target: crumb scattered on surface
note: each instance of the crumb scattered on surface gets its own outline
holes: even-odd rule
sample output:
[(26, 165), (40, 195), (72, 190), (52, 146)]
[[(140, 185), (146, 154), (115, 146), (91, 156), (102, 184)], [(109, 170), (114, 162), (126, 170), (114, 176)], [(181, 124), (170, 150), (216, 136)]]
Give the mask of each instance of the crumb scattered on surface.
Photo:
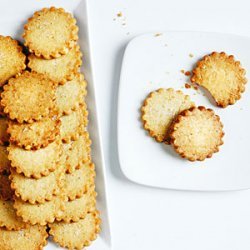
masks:
[(191, 52), (189, 55), (190, 59), (191, 58), (194, 56)]
[(155, 35), (153, 36), (157, 37), (162, 35), (162, 33), (155, 33)]
[(191, 74), (191, 72), (190, 71), (186, 71), (185, 74), (185, 76), (190, 76)]
[(120, 10), (117, 14), (117, 17), (122, 17), (123, 15), (123, 14)]
[(188, 83), (185, 83), (185, 87), (186, 89), (190, 89), (191, 87), (192, 86)]
[(183, 74), (185, 74), (185, 70), (184, 71), (183, 69), (179, 71)]

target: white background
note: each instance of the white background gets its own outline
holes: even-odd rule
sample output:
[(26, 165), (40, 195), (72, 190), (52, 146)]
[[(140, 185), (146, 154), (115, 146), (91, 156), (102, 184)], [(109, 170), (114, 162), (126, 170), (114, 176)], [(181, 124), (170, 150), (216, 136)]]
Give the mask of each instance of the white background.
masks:
[[(107, 173), (108, 196), (112, 227), (113, 249), (118, 250), (199, 250), (250, 250), (250, 191), (244, 191), (219, 193), (185, 192), (155, 189), (141, 186), (128, 181), (121, 172), (117, 156), (116, 129), (117, 94), (118, 90), (120, 69), (125, 46), (130, 39), (139, 34), (146, 32), (156, 32), (164, 30), (180, 30), (213, 31), (250, 36), (250, 6), (247, 1), (191, 0), (187, 1), (147, 0), (89, 0), (90, 31), (95, 80), (97, 91), (97, 100)], [(122, 25), (122, 18), (113, 19), (120, 10), (126, 18), (126, 25)]]

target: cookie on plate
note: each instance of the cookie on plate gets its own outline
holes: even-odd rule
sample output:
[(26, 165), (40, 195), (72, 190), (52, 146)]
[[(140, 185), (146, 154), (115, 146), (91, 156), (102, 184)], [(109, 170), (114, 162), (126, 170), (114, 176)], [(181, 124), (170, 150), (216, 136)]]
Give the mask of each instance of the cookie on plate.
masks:
[(9, 172), (10, 168), (10, 164), (11, 165), (9, 160), (8, 158), (8, 154), (7, 147), (3, 145), (0, 145), (0, 173), (5, 172), (3, 171)]
[[(59, 119), (53, 118), (44, 118), (43, 120), (32, 123), (23, 123), (21, 124), (14, 121), (9, 121), (7, 131), (10, 135), (10, 143), (14, 144), (27, 150), (36, 150), (48, 146), (48, 144), (53, 142), (59, 134), (60, 130), (60, 125), (61, 123)], [(1, 117), (0, 119), (0, 125), (1, 123)]]
[(22, 48), (18, 43), (17, 41), (8, 36), (6, 37), (0, 35), (0, 53), (1, 57), (0, 66), (0, 87), (4, 85), (7, 81), (7, 80), (16, 75), (22, 72), (26, 67), (25, 63), (26, 57), (22, 52)]
[(211, 158), (214, 153), (219, 151), (219, 146), (223, 144), (223, 140), (222, 139), (224, 135), (223, 129), (223, 125), (220, 120), (219, 116), (215, 115), (214, 111), (201, 106), (196, 108), (191, 108), (182, 112), (182, 113), (178, 115), (170, 130), (171, 143), (178, 154), (183, 157), (191, 161), (202, 161), (207, 158)]
[(189, 96), (185, 95), (180, 91), (176, 91), (172, 88), (166, 89), (161, 88), (159, 90), (151, 92), (145, 100), (143, 105), (141, 109), (142, 115), (143, 126), (156, 141), (160, 142), (164, 142), (169, 144), (169, 136), (168, 131), (171, 124), (174, 118), (182, 111), (190, 108), (194, 106), (194, 103), (191, 101)]
[(228, 55), (224, 52), (219, 53), (214, 51), (212, 54), (205, 56), (202, 60), (198, 62), (196, 67), (193, 71), (193, 76), (191, 77), (191, 81), (200, 85), (208, 90), (216, 101), (217, 105), (224, 108), (235, 103), (235, 102), (241, 98), (241, 94), (245, 91), (245, 84), (248, 82), (245, 76), (246, 72), (241, 66), (239, 61), (235, 61), (234, 56)]
[(55, 59), (48, 60), (37, 57), (36, 56), (32, 54), (28, 57), (29, 61), (28, 66), (33, 72), (36, 72), (44, 74), (51, 79), (56, 82), (60, 84), (63, 84), (70, 80), (74, 79), (74, 77), (79, 71), (79, 69), (82, 64), (82, 63), (81, 59), (82, 55), (80, 51), (80, 47), (76, 44), (67, 54)]
[(52, 224), (49, 224), (50, 230), (49, 234), (54, 238), (52, 239), (62, 247), (72, 249), (81, 249), (86, 246), (90, 245), (92, 241), (96, 239), (98, 234), (100, 231), (100, 224), (101, 222), (98, 210), (87, 214), (84, 219), (82, 219), (77, 222), (68, 223), (66, 222), (56, 222)]
[(52, 8), (45, 8), (39, 11), (35, 12), (33, 16), (29, 18), (27, 24), (25, 24), (24, 29), (23, 37), (25, 41), (25, 45), (29, 48), (29, 51), (39, 57), (43, 57), (47, 59), (50, 59), (55, 57), (59, 57), (63, 54), (68, 53), (69, 49), (73, 47), (78, 38), (78, 28), (76, 25), (76, 21), (71, 14), (64, 11), (64, 9), (60, 8), (50, 7)]
[(8, 84), (4, 86), (4, 90), (2, 94), (2, 98), (1, 103), (4, 107), (4, 112), (7, 113), (10, 119), (15, 120), (15, 119), (20, 123), (26, 122), (30, 123), (36, 121), (38, 121), (46, 117), (52, 117), (57, 114), (55, 106), (55, 96), (56, 84), (45, 76), (41, 74), (26, 71), (22, 74), (16, 77), (9, 80)]

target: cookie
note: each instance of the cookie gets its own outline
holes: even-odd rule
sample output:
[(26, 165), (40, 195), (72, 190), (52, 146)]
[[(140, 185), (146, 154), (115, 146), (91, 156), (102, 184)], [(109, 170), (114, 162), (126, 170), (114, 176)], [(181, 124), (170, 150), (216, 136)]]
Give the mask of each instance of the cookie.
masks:
[(205, 56), (202, 60), (198, 62), (196, 67), (193, 71), (193, 76), (191, 77), (191, 81), (200, 85), (208, 90), (216, 101), (217, 105), (224, 108), (235, 103), (235, 102), (241, 98), (241, 94), (245, 91), (245, 84), (248, 82), (245, 76), (246, 72), (241, 66), (239, 61), (235, 61), (234, 56), (230, 55), (229, 57), (225, 52), (217, 53), (219, 52), (214, 52), (211, 54)]
[(60, 193), (60, 189), (64, 175), (61, 165), (55, 171), (46, 176), (39, 179), (35, 179), (26, 177), (22, 174), (18, 174), (12, 167), (11, 169), (11, 173), (10, 177), (11, 181), (11, 187), (15, 192), (15, 196), (21, 199), (26, 202), (33, 204), (38, 203), (44, 203), (53, 199), (53, 196)]
[(0, 117), (0, 145), (6, 145), (4, 144), (8, 143), (9, 139), (9, 136), (7, 132), (8, 122), (7, 118), (5, 117)]
[(212, 157), (213, 153), (220, 151), (219, 150), (219, 146), (223, 144), (223, 140), (222, 139), (224, 135), (223, 126), (220, 120), (219, 116), (215, 115), (214, 111), (201, 106), (197, 108), (193, 108), (184, 111), (178, 115), (175, 121), (172, 126), (170, 134), (171, 139), (171, 143), (178, 154), (183, 157), (191, 161), (203, 161), (204, 159)]
[(8, 156), (11, 162), (11, 166), (15, 168), (17, 173), (23, 173), (27, 177), (32, 177), (38, 179), (42, 177), (42, 176), (46, 176), (56, 169), (59, 159), (61, 152), (61, 143), (57, 140), (50, 144), (46, 147), (38, 150), (25, 150), (16, 146), (11, 144), (8, 148), (9, 155)]
[(13, 206), (13, 201), (8, 201), (0, 200), (0, 227), (3, 227), (7, 229), (8, 230), (19, 230), (25, 228), (27, 225), (23, 222), (21, 218), (17, 216)]
[(83, 75), (79, 73), (77, 73), (75, 77), (70, 81), (66, 82), (64, 85), (60, 85), (57, 87), (56, 94), (56, 105), (59, 111), (60, 116), (61, 115), (65, 115), (69, 114), (73, 111), (77, 110), (84, 102), (84, 97), (85, 97), (87, 93), (86, 88), (87, 83), (86, 82)]
[(28, 57), (29, 63), (28, 62), (28, 67), (34, 72), (36, 72), (44, 74), (51, 79), (56, 82), (60, 84), (64, 84), (64, 83), (73, 79), (75, 75), (79, 72), (79, 69), (82, 64), (82, 63), (81, 59), (82, 55), (80, 51), (80, 47), (76, 44), (67, 54), (55, 59), (47, 60), (40, 58), (39, 58), (32, 54)]
[(14, 193), (12, 189), (11, 188), (11, 183), (9, 179), (9, 173), (5, 172), (1, 172), (3, 173), (0, 173), (0, 199), (4, 201), (11, 200), (12, 200), (13, 195)]
[(65, 115), (60, 118), (61, 122), (60, 133), (61, 138), (63, 142), (69, 142), (72, 140), (76, 140), (80, 137), (79, 136), (83, 134), (86, 128), (88, 121), (88, 112), (85, 107), (75, 111), (68, 115)]
[(0, 145), (0, 173), (4, 172), (5, 171), (9, 172), (10, 164), (10, 162), (8, 158), (8, 154), (7, 147), (3, 145)]
[(6, 115), (4, 112), (4, 108), (1, 104), (1, 99), (2, 99), (1, 95), (3, 91), (3, 88), (0, 87), (0, 117), (5, 117)]
[[(59, 134), (60, 130), (60, 125), (61, 123), (59, 119), (53, 118), (44, 118), (43, 120), (32, 123), (25, 123), (21, 124), (14, 121), (9, 121), (8, 128), (7, 132), (10, 134), (10, 143), (14, 144), (27, 150), (36, 150), (48, 146), (48, 144), (53, 142)], [(1, 117), (0, 120), (1, 122)]]
[(64, 187), (64, 191), (69, 200), (73, 200), (77, 198), (82, 197), (90, 188), (90, 186), (94, 184), (95, 172), (94, 168), (94, 164), (90, 163), (92, 164), (81, 164), (80, 168), (76, 170), (72, 173), (69, 173), (65, 174)]
[(42, 226), (36, 225), (34, 226), (29, 226), (25, 229), (23, 229), (15, 231), (9, 231), (3, 228), (0, 228), (0, 249), (3, 250), (42, 250), (43, 248), (47, 243), (48, 234), (46, 230), (46, 226)]
[(9, 36), (5, 37), (0, 35), (0, 53), (1, 57), (0, 64), (0, 87), (4, 85), (7, 81), (7, 80), (16, 75), (22, 72), (26, 67), (25, 63), (26, 57), (22, 52), (22, 47), (18, 45), (18, 42), (10, 37)]
[(53, 199), (42, 204), (31, 204), (15, 197), (14, 206), (17, 215), (21, 217), (24, 222), (33, 225), (37, 224), (41, 225), (45, 225), (48, 223), (53, 223), (56, 217), (60, 217), (62, 213), (65, 209), (65, 205), (64, 205), (66, 201), (64, 197), (60, 196), (54, 196)]
[(56, 84), (45, 76), (41, 74), (26, 71), (23, 74), (9, 80), (8, 84), (4, 86), (4, 90), (2, 94), (2, 98), (1, 103), (4, 107), (4, 112), (7, 113), (10, 119), (15, 120), (15, 119), (20, 123), (27, 122), (32, 123), (30, 122), (38, 121), (46, 117), (52, 117), (56, 114), (55, 105), (55, 96)]
[(65, 9), (52, 7), (50, 8), (45, 8), (39, 11), (35, 12), (33, 16), (29, 18), (27, 24), (24, 25), (24, 30), (23, 37), (25, 41), (25, 45), (29, 48), (29, 51), (39, 57), (43, 57), (47, 59), (50, 59), (55, 57), (59, 57), (63, 54), (68, 53), (69, 49), (73, 47), (78, 38), (78, 28), (76, 25), (76, 21), (70, 13), (65, 12)]
[(160, 142), (164, 142), (169, 144), (169, 135), (168, 131), (171, 124), (174, 118), (182, 111), (189, 108), (194, 106), (194, 103), (191, 101), (189, 96), (185, 95), (180, 91), (176, 91), (171, 88), (167, 89), (160, 89), (156, 91), (150, 93), (146, 99), (141, 109), (142, 115), (142, 120), (144, 128), (148, 131), (151, 137), (155, 138), (156, 141)]
[(54, 238), (52, 239), (62, 247), (72, 249), (81, 249), (86, 246), (90, 245), (92, 241), (96, 239), (98, 234), (100, 231), (100, 224), (101, 222), (98, 211), (94, 211), (87, 214), (85, 218), (80, 220), (77, 222), (70, 223), (62, 222), (56, 222), (49, 225), (50, 229), (49, 234)]

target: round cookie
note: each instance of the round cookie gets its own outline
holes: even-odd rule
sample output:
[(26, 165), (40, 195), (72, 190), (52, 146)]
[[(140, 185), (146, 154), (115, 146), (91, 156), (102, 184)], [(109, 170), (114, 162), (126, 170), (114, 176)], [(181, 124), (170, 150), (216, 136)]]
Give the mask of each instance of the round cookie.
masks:
[(196, 67), (193, 71), (193, 76), (191, 77), (191, 81), (200, 85), (208, 90), (216, 101), (217, 105), (224, 108), (235, 103), (235, 102), (241, 98), (241, 93), (245, 92), (245, 84), (248, 82), (245, 76), (246, 72), (241, 66), (239, 61), (235, 61), (234, 56), (230, 55), (229, 57), (225, 52), (217, 53), (219, 52), (214, 52), (211, 54), (205, 56), (202, 60), (198, 62)]
[(76, 25), (76, 21), (71, 14), (64, 11), (64, 9), (60, 8), (50, 7), (52, 8), (45, 8), (39, 11), (35, 12), (33, 16), (29, 18), (27, 23), (24, 27), (23, 37), (25, 41), (25, 45), (29, 48), (29, 51), (39, 57), (43, 57), (47, 59), (50, 59), (55, 57), (59, 57), (63, 54), (68, 53), (69, 49), (73, 47), (78, 38), (78, 28)]
[(164, 142), (169, 144), (169, 136), (168, 131), (172, 122), (176, 116), (182, 111), (194, 106), (194, 103), (191, 101), (189, 96), (185, 95), (180, 91), (176, 91), (171, 88), (167, 89), (160, 89), (156, 91), (150, 93), (146, 99), (141, 109), (142, 115), (142, 119), (144, 128), (148, 131), (151, 137), (155, 138), (156, 141), (160, 142)]
[(5, 37), (0, 35), (0, 53), (1, 57), (0, 64), (0, 87), (4, 85), (7, 81), (7, 80), (16, 75), (22, 72), (26, 67), (25, 63), (26, 57), (22, 52), (22, 47), (18, 45), (18, 42), (10, 37), (9, 36)]
[(219, 146), (223, 144), (223, 140), (222, 139), (224, 135), (223, 129), (223, 125), (220, 120), (219, 116), (215, 115), (214, 111), (201, 106), (197, 108), (193, 108), (184, 111), (178, 115), (170, 130), (171, 143), (178, 154), (183, 157), (191, 161), (202, 161), (207, 158), (211, 158), (214, 153), (219, 151)]

